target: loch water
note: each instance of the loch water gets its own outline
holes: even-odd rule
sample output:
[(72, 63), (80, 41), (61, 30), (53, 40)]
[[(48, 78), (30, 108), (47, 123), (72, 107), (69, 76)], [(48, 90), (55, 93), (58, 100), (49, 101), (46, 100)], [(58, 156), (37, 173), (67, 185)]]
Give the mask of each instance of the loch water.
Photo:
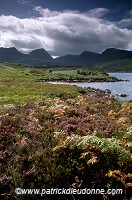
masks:
[[(124, 80), (126, 81), (112, 82), (94, 82), (90, 83), (86, 82), (69, 82), (71, 83), (63, 82), (60, 83), (59, 81), (59, 84), (64, 84), (75, 85), (83, 87), (90, 87), (98, 89), (105, 90), (107, 89), (111, 91), (111, 94), (116, 96), (118, 98), (124, 100), (132, 100), (132, 73), (109, 73), (110, 76), (113, 76), (118, 78), (119, 79)], [(125, 93), (126, 97), (121, 97), (119, 96), (123, 94), (124, 95)]]

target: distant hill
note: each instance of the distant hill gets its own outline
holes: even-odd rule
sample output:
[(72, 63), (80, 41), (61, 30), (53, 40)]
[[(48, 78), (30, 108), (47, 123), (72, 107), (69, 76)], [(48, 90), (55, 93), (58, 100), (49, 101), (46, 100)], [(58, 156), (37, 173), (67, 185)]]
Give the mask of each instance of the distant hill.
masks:
[(41, 49), (37, 49), (30, 52), (29, 55), (37, 59), (42, 60), (46, 60), (44, 61), (48, 60), (47, 61), (53, 60), (53, 59), (49, 53), (45, 50), (42, 48)]
[(109, 68), (108, 69), (116, 67), (117, 69), (121, 67), (122, 69), (126, 67), (128, 67), (131, 71), (132, 69), (132, 51), (129, 51), (112, 48), (107, 49), (103, 52), (101, 54), (88, 51), (85, 51), (79, 55), (67, 55), (55, 58), (54, 60), (49, 53), (44, 49), (43, 48), (34, 50), (27, 54), (22, 53), (17, 50), (17, 49), (13, 47), (11, 48), (0, 48), (0, 60), (11, 63), (16, 63), (28, 65), (33, 66), (43, 66), (47, 65), (52, 66), (80, 66), (89, 67), (93, 68), (93, 67), (105, 69)]
[(20, 52), (14, 47), (10, 48), (0, 48), (0, 59), (4, 61), (12, 63), (13, 62), (15, 62), (20, 59), (24, 57), (28, 57), (27, 56), (26, 54), (23, 54)]
[(12, 47), (13, 48), (0, 48), (0, 59), (7, 62), (12, 63), (17, 63), (36, 66), (47, 64), (50, 63), (52, 63), (54, 60), (51, 56), (46, 50), (42, 49), (37, 49), (32, 51), (28, 54), (26, 54), (19, 52), (16, 48)]
[(92, 64), (96, 61), (94, 60), (99, 60), (100, 54), (92, 52), (86, 51), (81, 54), (79, 55), (68, 55), (56, 58), (55, 61), (63, 65), (83, 65)]
[(113, 71), (117, 72), (121, 71), (119, 72), (132, 72), (132, 59), (123, 59), (121, 60), (117, 60), (109, 62), (101, 63), (96, 64), (95, 67), (103, 70), (108, 71), (115, 72)]
[(132, 51), (122, 50), (117, 49), (113, 48), (108, 48), (110, 49), (106, 49), (103, 53), (102, 51), (102, 55), (101, 53), (102, 60), (107, 61), (105, 60), (110, 61), (118, 60), (127, 59), (132, 59)]
[(60, 63), (64, 65), (66, 64), (71, 65), (84, 65), (93, 67), (96, 64), (109, 62), (119, 60), (128, 59), (132, 59), (132, 51), (121, 50), (113, 48), (108, 48), (110, 49), (106, 49), (105, 51), (100, 54), (92, 52), (86, 51), (79, 55), (69, 55), (56, 58), (55, 61)]

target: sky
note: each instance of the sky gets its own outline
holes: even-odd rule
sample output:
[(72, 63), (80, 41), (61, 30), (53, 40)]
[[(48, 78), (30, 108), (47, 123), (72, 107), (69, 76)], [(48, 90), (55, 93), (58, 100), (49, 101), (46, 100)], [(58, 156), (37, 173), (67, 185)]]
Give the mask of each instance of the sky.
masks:
[(69, 54), (79, 54), (85, 51), (89, 51), (101, 53), (103, 51), (108, 48), (115, 48), (128, 50), (132, 50), (132, 0), (62, 0), (0, 0), (0, 47), (16, 47), (20, 51), (27, 53), (35, 49), (43, 48), (47, 51), (53, 56), (61, 56)]

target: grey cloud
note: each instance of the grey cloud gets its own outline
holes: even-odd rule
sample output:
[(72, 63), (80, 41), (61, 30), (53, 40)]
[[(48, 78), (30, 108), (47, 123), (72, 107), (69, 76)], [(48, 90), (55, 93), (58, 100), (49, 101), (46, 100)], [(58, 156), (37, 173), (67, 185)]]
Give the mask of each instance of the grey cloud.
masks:
[(77, 11), (62, 11), (64, 12), (51, 11), (48, 9), (44, 9), (41, 7), (36, 7), (35, 10), (40, 13), (40, 17), (36, 18), (30, 18), (20, 19), (16, 17), (12, 16), (0, 16), (0, 45), (5, 47), (14, 46), (20, 50), (27, 51), (38, 48), (44, 48), (48, 51), (55, 56), (69, 54), (79, 54), (86, 50), (100, 52), (109, 47), (122, 48), (132, 50), (132, 30), (125, 28), (120, 28), (115, 24), (109, 21), (105, 21), (101, 16), (110, 11), (108, 9), (102, 8), (95, 9), (84, 13)]
[(41, 41), (39, 40), (35, 40), (37, 39), (33, 37), (27, 40), (25, 38), (25, 40), (20, 38), (19, 40), (17, 39), (12, 39), (11, 42), (13, 45), (14, 46), (19, 49), (22, 48), (20, 49), (24, 49), (28, 51), (33, 49), (40, 48), (41, 44)]

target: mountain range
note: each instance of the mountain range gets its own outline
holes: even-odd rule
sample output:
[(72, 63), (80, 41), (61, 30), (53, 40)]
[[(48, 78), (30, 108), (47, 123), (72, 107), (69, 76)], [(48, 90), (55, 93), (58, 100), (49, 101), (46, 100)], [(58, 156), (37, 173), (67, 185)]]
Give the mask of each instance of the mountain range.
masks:
[(125, 62), (125, 65), (128, 62), (131, 66), (129, 67), (132, 67), (131, 62), (132, 64), (132, 51), (123, 50), (112, 48), (107, 49), (101, 53), (101, 54), (88, 51), (85, 51), (79, 55), (71, 55), (61, 56), (55, 59), (53, 59), (51, 55), (44, 49), (43, 48), (34, 50), (27, 54), (20, 52), (14, 47), (9, 48), (5, 48), (1, 47), (0, 50), (0, 59), (3, 61), (11, 63), (16, 63), (28, 65), (33, 66), (44, 66), (48, 65), (59, 66), (82, 66), (91, 67), (103, 65), (103, 67), (106, 63), (108, 65), (112, 65), (113, 61), (115, 63), (121, 63)]
[(43, 48), (34, 50), (27, 54), (22, 53), (18, 51), (15, 47), (7, 48), (2, 48), (4, 47), (0, 48), (0, 58), (3, 62), (4, 61), (11, 63), (16, 63), (29, 65), (34, 66), (40, 66), (46, 64), (53, 64), (51, 63), (55, 61), (54, 60), (49, 53), (45, 50)]

